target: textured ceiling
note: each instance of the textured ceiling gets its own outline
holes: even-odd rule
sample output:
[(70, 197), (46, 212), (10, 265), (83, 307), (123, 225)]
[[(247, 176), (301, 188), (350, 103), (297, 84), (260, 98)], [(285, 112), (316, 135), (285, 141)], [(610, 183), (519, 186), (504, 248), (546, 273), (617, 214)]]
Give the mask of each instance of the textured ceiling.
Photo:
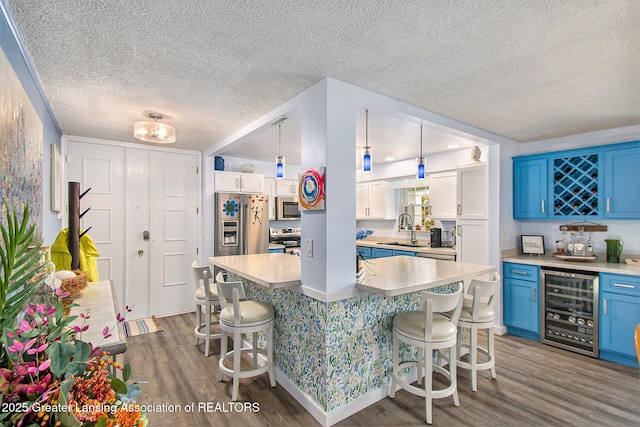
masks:
[(113, 0), (0, 0), (7, 4), (62, 131), (66, 134), (133, 142), (132, 124), (155, 110), (177, 128), (178, 141), (174, 147), (203, 150), (282, 104), (326, 76), (333, 77), (520, 142), (527, 142), (603, 129), (640, 124), (640, 4), (639, 0), (435, 1), (252, 0), (148, 1)]

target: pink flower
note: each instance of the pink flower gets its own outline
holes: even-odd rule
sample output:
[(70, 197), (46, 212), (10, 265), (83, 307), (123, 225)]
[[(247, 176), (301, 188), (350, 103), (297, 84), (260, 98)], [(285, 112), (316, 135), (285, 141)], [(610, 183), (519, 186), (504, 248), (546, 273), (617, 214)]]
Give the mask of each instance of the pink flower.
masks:
[(109, 333), (109, 327), (107, 326), (105, 326), (102, 332), (103, 338), (108, 338), (112, 336), (113, 335)]
[(39, 365), (38, 370), (42, 372), (43, 371), (49, 368), (51, 361), (52, 360), (48, 359), (46, 361)]
[(83, 332), (89, 329), (89, 325), (85, 325), (81, 327), (76, 325), (77, 326), (73, 326), (73, 330), (76, 332)]
[(31, 324), (25, 320), (24, 319), (20, 321), (18, 333), (20, 334), (24, 332), (28, 332), (32, 330), (33, 328)]
[(48, 343), (44, 343), (44, 344), (36, 348), (29, 349), (27, 352), (28, 354), (32, 355), (36, 353), (40, 353), (44, 351), (48, 347)]
[(12, 346), (8, 346), (7, 348), (10, 352), (15, 353), (22, 352), (31, 348), (36, 341), (36, 339), (35, 338), (30, 340), (25, 343), (23, 343), (15, 339), (13, 340), (13, 344)]
[(58, 297), (63, 299), (69, 296), (71, 294), (68, 292), (63, 291), (61, 288), (56, 288), (55, 293)]
[(120, 314), (122, 313), (118, 313), (117, 312), (116, 319), (119, 323), (124, 322), (125, 318)]

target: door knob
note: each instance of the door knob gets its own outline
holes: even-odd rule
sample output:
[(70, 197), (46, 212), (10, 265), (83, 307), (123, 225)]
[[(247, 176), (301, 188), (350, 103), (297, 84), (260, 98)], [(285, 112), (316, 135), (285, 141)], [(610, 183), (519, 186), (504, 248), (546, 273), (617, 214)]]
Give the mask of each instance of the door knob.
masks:
[(143, 255), (144, 251), (142, 249), (138, 249), (138, 255), (141, 256)]

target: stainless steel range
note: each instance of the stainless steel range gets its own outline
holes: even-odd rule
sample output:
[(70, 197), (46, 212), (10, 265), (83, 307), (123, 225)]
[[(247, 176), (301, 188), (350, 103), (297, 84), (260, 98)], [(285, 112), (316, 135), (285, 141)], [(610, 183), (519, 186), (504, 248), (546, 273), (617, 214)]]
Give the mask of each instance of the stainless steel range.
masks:
[(269, 228), (269, 242), (272, 243), (281, 244), (285, 246), (285, 253), (292, 253), (299, 252), (300, 246), (301, 232), (301, 228), (292, 228), (289, 227), (285, 228)]

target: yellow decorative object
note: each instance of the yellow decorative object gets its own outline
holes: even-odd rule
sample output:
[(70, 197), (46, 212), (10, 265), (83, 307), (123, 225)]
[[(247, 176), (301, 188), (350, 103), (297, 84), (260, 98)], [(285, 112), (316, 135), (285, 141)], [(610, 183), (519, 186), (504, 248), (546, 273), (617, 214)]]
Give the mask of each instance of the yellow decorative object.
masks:
[[(96, 258), (100, 255), (92, 239), (86, 234), (80, 238), (80, 270), (88, 273), (89, 282), (99, 281), (99, 277)], [(58, 235), (51, 248), (51, 260), (55, 265), (57, 270), (69, 270), (71, 266), (71, 255), (68, 248), (68, 229), (64, 228)]]

